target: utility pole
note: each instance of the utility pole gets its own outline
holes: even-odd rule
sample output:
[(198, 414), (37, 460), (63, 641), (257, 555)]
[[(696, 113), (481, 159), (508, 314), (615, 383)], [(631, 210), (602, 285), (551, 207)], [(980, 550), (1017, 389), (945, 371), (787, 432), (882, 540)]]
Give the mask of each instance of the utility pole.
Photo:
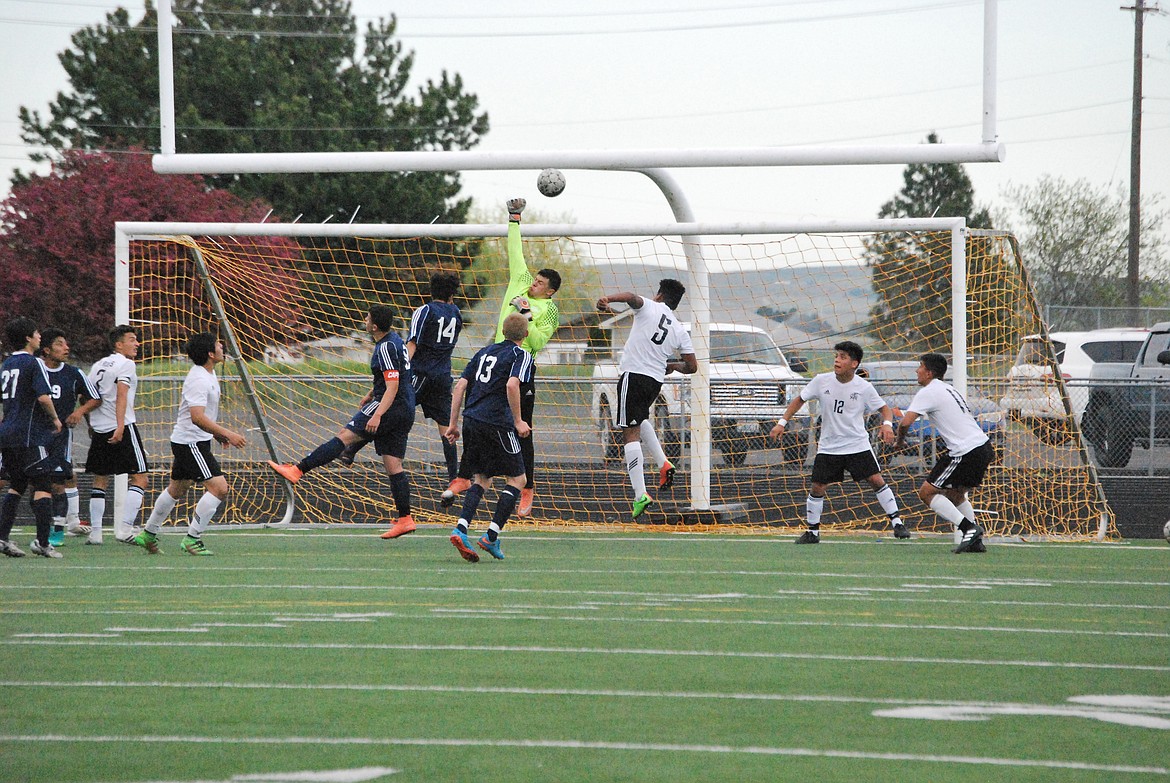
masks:
[(1134, 6), (1122, 7), (1122, 10), (1132, 10), (1135, 14), (1134, 56), (1131, 131), (1129, 229), (1128, 246), (1127, 302), (1135, 317), (1140, 304), (1140, 216), (1142, 97), (1143, 29), (1145, 13), (1158, 9), (1146, 6), (1143, 0), (1134, 0)]

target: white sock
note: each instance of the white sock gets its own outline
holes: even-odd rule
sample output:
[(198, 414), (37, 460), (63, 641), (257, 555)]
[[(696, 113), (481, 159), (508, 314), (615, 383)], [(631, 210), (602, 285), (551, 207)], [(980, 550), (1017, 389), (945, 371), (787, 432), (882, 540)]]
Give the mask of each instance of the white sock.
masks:
[(141, 507), (144, 501), (144, 489), (131, 485), (127, 488), (124, 511), (124, 525), (131, 528), (135, 526)]
[(624, 444), (624, 450), (627, 468), (633, 488), (635, 501), (647, 493), (642, 463), (643, 456), (641, 443), (635, 441)]
[(147, 531), (157, 535), (160, 531), (162, 525), (166, 520), (174, 509), (178, 502), (176, 498), (172, 497), (168, 491), (164, 489), (157, 498), (152, 511), (146, 523), (145, 528)]
[(187, 533), (189, 537), (199, 538), (205, 530), (210, 520), (222, 502), (209, 492), (205, 492), (198, 502), (190, 522)]
[(77, 488), (66, 488), (65, 492), (67, 504), (67, 513), (66, 518), (67, 524), (75, 524), (79, 523), (79, 517), (80, 503), (79, 492)]
[(976, 521), (975, 511), (968, 497), (963, 502), (955, 505), (960, 513), (967, 519), (973, 522)]
[(931, 499), (929, 504), (932, 509), (937, 514), (945, 520), (950, 522), (957, 527), (963, 520), (963, 515), (949, 498), (941, 494), (936, 494)]
[(106, 501), (104, 493), (101, 495), (91, 495), (89, 502), (89, 508), (91, 531), (90, 539), (97, 541), (101, 541), (102, 535), (102, 527)]
[(820, 519), (823, 511), (825, 499), (824, 496), (816, 497), (810, 494), (806, 500), (806, 508), (807, 522), (810, 528), (815, 529), (820, 523)]
[(896, 498), (891, 487), (887, 484), (875, 493), (876, 497), (884, 512), (892, 519), (899, 517), (899, 511)]
[(640, 424), (640, 434), (643, 450), (649, 454), (650, 458), (654, 460), (655, 464), (660, 468), (668, 461), (655, 430), (650, 421), (646, 420)]

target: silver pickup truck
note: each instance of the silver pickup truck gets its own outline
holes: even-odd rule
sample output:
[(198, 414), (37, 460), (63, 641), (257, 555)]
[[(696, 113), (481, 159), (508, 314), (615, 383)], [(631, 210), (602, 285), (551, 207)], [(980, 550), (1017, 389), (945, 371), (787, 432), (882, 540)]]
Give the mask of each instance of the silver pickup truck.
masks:
[[(766, 332), (754, 326), (726, 323), (712, 323), (710, 327), (710, 407), (712, 446), (720, 450), (729, 465), (738, 466), (745, 462), (749, 451), (776, 446), (767, 442), (767, 435), (792, 398), (808, 381), (790, 365), (788, 360)], [(668, 458), (678, 457), (689, 438), (692, 403), (689, 376), (670, 374), (651, 413)], [(593, 371), (592, 417), (597, 424), (605, 460), (617, 460), (622, 458), (622, 437), (616, 426), (615, 400), (619, 372), (617, 362), (596, 364)], [(785, 461), (804, 462), (809, 450), (809, 407), (805, 405), (789, 425), (780, 444)]]
[(1092, 385), (1082, 424), (1085, 437), (1093, 446), (1099, 463), (1106, 467), (1123, 467), (1129, 463), (1134, 445), (1150, 449), (1159, 443), (1170, 442), (1170, 321), (1153, 325), (1124, 378), (1116, 378), (1116, 372), (1109, 372), (1101, 379), (1106, 382)]

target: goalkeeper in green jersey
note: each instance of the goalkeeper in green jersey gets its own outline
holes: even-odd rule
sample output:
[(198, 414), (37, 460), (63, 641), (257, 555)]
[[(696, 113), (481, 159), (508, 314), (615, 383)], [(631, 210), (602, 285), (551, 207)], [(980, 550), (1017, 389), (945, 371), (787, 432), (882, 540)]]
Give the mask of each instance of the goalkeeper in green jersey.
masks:
[[(560, 310), (552, 299), (561, 285), (561, 276), (557, 271), (549, 268), (541, 269), (534, 275), (529, 269), (523, 255), (520, 227), (521, 215), (526, 203), (524, 198), (513, 198), (506, 202), (509, 218), (507, 242), (507, 251), (509, 263), (509, 283), (503, 297), (494, 340), (498, 342), (504, 340), (503, 323), (510, 314), (519, 313), (529, 320), (528, 335), (520, 345), (535, 358), (559, 326)], [(533, 437), (520, 439), (526, 474), (526, 484), (522, 491), (517, 516), (524, 517), (531, 513), (534, 496), (534, 456)], [(521, 386), (521, 418), (531, 428), (535, 401), (535, 365), (532, 378)], [(470, 476), (464, 476), (462, 465), (460, 474), (442, 495), (442, 505), (448, 506), (453, 503), (455, 496), (470, 487)]]

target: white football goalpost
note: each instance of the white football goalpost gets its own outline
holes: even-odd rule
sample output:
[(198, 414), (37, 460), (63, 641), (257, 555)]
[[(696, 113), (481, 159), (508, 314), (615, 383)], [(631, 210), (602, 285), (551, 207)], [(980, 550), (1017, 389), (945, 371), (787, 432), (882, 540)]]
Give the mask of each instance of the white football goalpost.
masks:
[[(777, 147), (682, 150), (596, 150), (489, 152), (468, 151), (205, 154), (180, 154), (176, 147), (172, 1), (158, 0), (158, 32), (160, 99), (160, 154), (153, 157), (154, 170), (163, 174), (318, 173), (409, 171), (533, 170), (546, 168), (635, 171), (646, 175), (660, 188), (677, 223), (641, 225), (525, 225), (525, 236), (682, 236), (688, 268), (688, 283), (700, 369), (691, 387), (700, 400), (708, 391), (707, 330), (710, 318), (706, 263), (701, 250), (703, 236), (914, 230), (952, 232), (952, 320), (954, 331), (954, 384), (965, 391), (967, 376), (965, 309), (965, 221), (959, 218), (734, 224), (705, 223), (698, 221), (671, 168), (839, 165), (886, 165), (1001, 162), (1006, 150), (997, 138), (997, 0), (984, 0), (981, 137), (978, 143)], [(127, 264), (131, 239), (181, 234), (299, 236), (362, 235), (372, 237), (430, 236), (434, 237), (503, 236), (506, 226), (369, 225), (317, 226), (266, 224), (261, 226), (181, 224), (119, 223), (117, 228), (118, 322), (125, 322), (129, 315)], [(692, 423), (692, 504), (699, 509), (710, 508), (710, 425), (697, 415)], [(126, 482), (116, 484), (116, 506), (120, 506)]]

